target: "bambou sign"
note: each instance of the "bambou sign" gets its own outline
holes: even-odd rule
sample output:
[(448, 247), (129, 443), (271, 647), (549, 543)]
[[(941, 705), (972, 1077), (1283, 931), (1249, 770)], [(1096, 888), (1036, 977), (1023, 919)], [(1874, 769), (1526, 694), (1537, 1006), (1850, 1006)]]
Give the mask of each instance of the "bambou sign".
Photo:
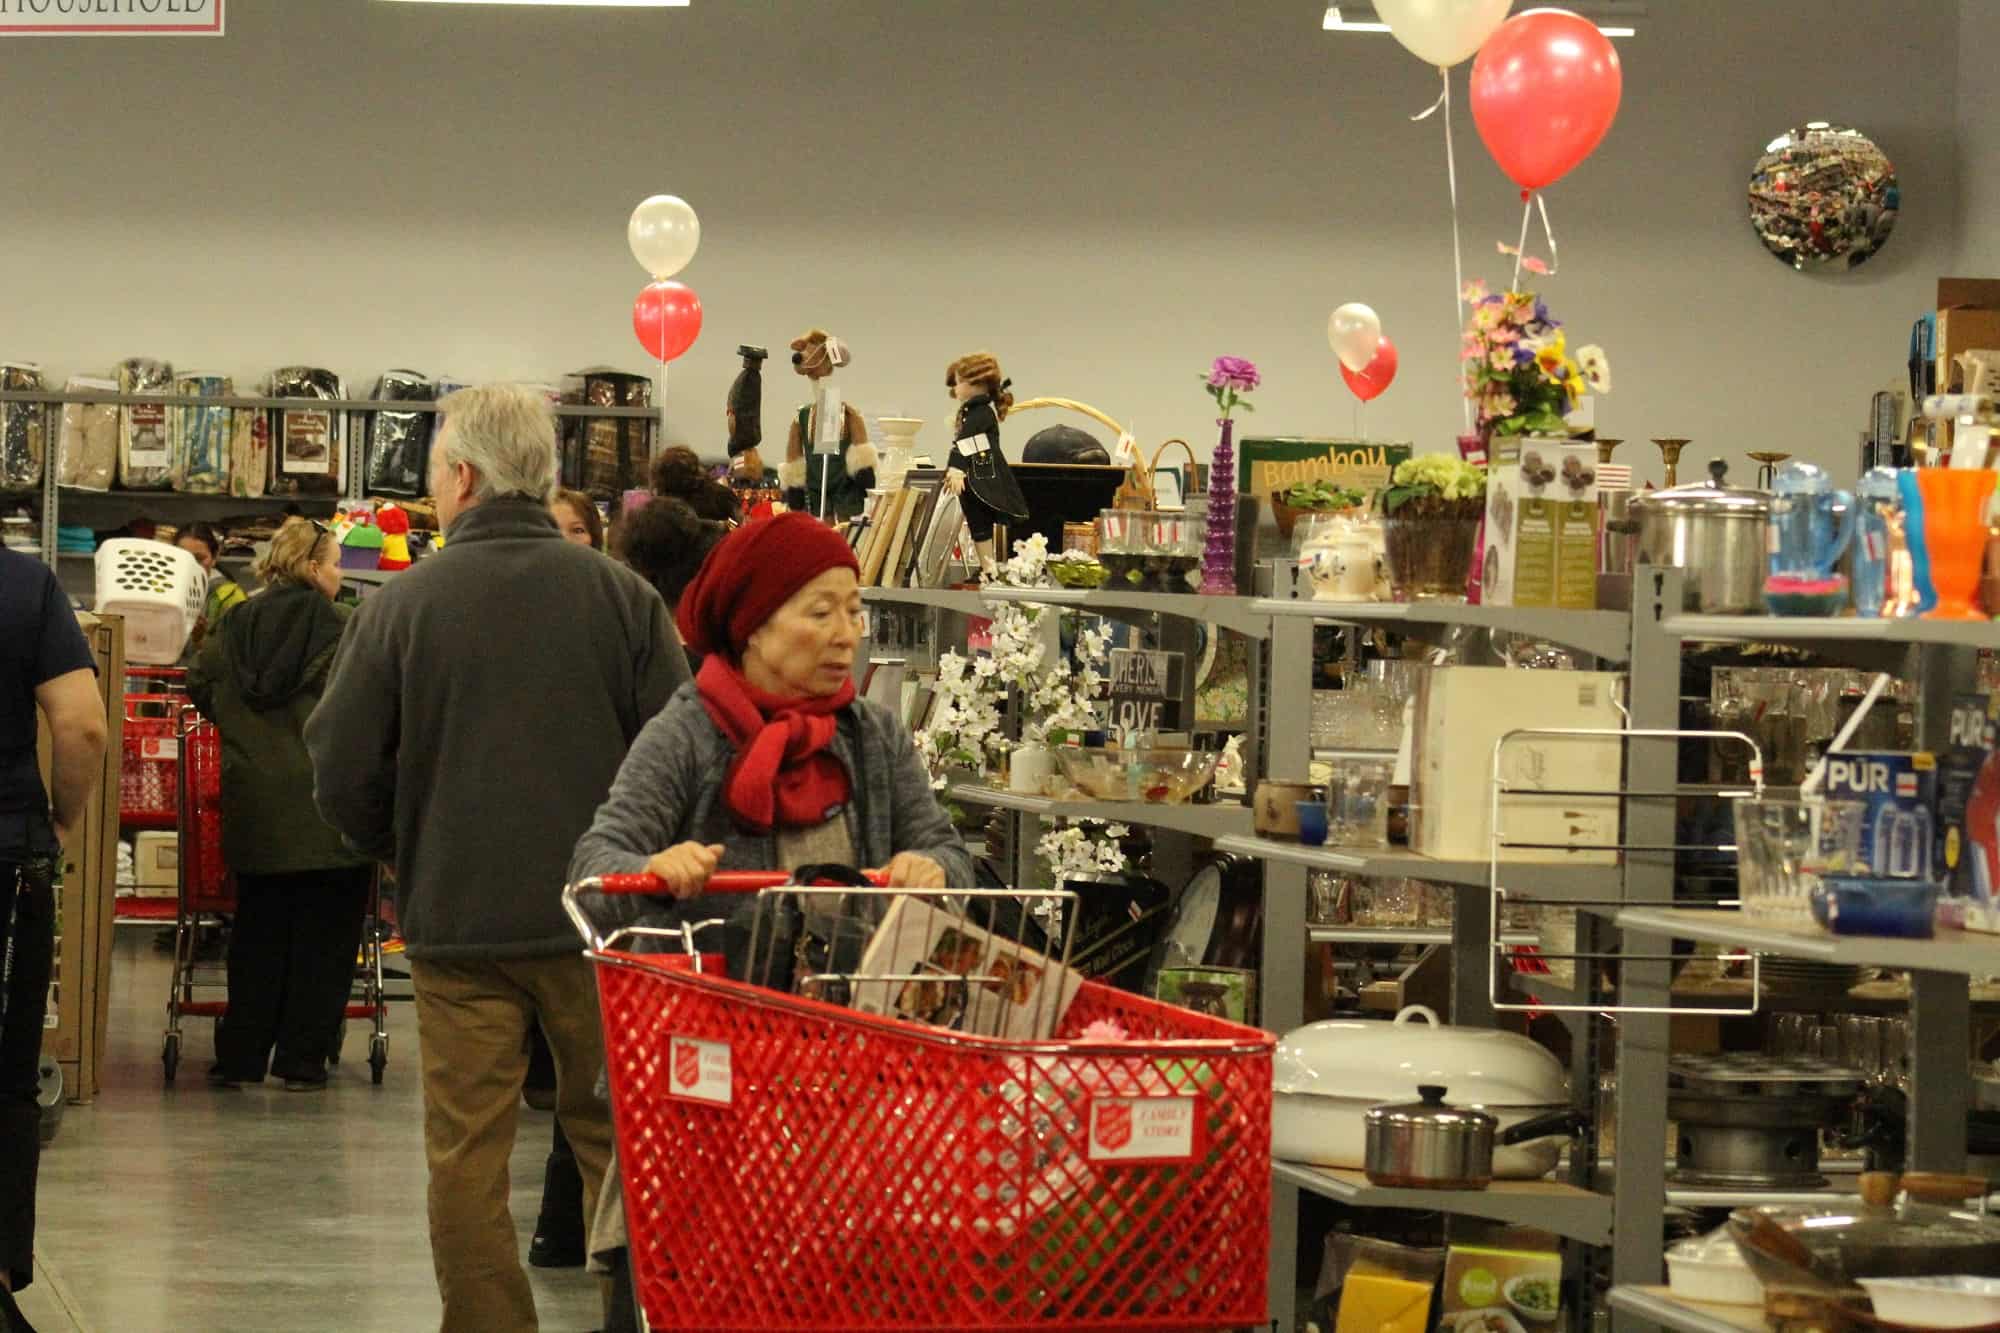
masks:
[(1387, 486), (1394, 465), (1411, 457), (1412, 447), (1407, 443), (1295, 437), (1249, 437), (1239, 443), (1239, 488), (1243, 493), (1267, 499), (1271, 493), (1304, 482), (1327, 480), (1351, 489), (1373, 491)]

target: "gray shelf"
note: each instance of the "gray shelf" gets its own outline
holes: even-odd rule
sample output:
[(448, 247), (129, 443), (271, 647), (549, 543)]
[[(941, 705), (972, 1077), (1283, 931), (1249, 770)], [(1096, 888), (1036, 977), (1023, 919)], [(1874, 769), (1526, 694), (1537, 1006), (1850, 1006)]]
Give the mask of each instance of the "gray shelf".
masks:
[[(1385, 945), (1449, 945), (1452, 941), (1450, 928), (1339, 926), (1313, 926), (1308, 929), (1308, 938), (1315, 943), (1375, 944)], [(1502, 934), (1502, 942), (1511, 945), (1532, 945), (1538, 942), (1536, 934), (1521, 932), (1507, 932)]]
[[(133, 406), (147, 405), (223, 407), (245, 409), (362, 412), (388, 411), (434, 413), (441, 410), (435, 401), (414, 400), (332, 399), (246, 396), (209, 396), (170, 394), (79, 391), (0, 391), (0, 403), (80, 404)], [(659, 419), (658, 407), (623, 407), (580, 404), (552, 404), (557, 416)]]
[[(1369, 877), (1406, 877), (1481, 889), (1488, 888), (1490, 868), (1486, 861), (1441, 860), (1401, 849), (1331, 848), (1257, 836), (1237, 835), (1219, 840), (1217, 850), (1234, 854)], [(1620, 871), (1618, 866), (1575, 866), (1558, 863), (1501, 863), (1501, 886), (1542, 902), (1588, 899), (1599, 900), (1617, 896)]]
[(1516, 633), (1578, 649), (1608, 662), (1623, 662), (1630, 654), (1630, 616), (1618, 611), (1570, 611), (1540, 608), (1491, 607), (1439, 602), (1407, 603), (1336, 603), (1297, 599), (1255, 599), (1250, 610), (1270, 617), (1295, 616), (1317, 620), (1400, 629), (1418, 625), (1462, 625)]
[(2000, 936), (1942, 929), (1931, 939), (1901, 939), (1835, 935), (1758, 925), (1745, 921), (1737, 910), (1630, 908), (1618, 911), (1614, 922), (1622, 929), (1723, 944), (1741, 949), (1823, 961), (1966, 975), (2000, 975)]
[(1740, 1333), (1744, 1330), (1764, 1330), (1767, 1326), (1759, 1307), (1715, 1305), (1682, 1301), (1672, 1296), (1666, 1288), (1619, 1285), (1610, 1291), (1608, 1301), (1612, 1309), (1653, 1321), (1659, 1327), (1683, 1333)]
[(1230, 803), (1178, 804), (1131, 802), (1067, 801), (1006, 791), (975, 783), (957, 783), (948, 787), (950, 797), (975, 804), (1003, 808), (1050, 818), (1099, 821), (1174, 830), (1217, 839), (1251, 826), (1252, 813), (1247, 806)]
[(1607, 1245), (1611, 1239), (1612, 1198), (1550, 1180), (1497, 1181), (1484, 1190), (1436, 1190), (1390, 1189), (1371, 1185), (1360, 1171), (1316, 1167), (1292, 1162), (1273, 1161), (1273, 1178), (1350, 1207), (1407, 1209), (1452, 1214), (1532, 1226), (1591, 1245)]
[(1155, 614), (1207, 622), (1259, 639), (1269, 635), (1269, 616), (1256, 610), (1251, 598), (1128, 592), (1105, 589), (993, 587), (974, 590), (950, 589), (864, 588), (864, 602), (931, 606), (967, 614), (990, 615), (993, 605), (1008, 603), (1071, 608), (1105, 614)]
[(155, 503), (200, 505), (248, 510), (282, 507), (289, 504), (304, 506), (325, 506), (329, 511), (341, 503), (343, 497), (323, 495), (271, 495), (243, 497), (224, 494), (192, 493), (169, 490), (94, 489), (59, 486), (58, 493), (65, 506), (76, 503)]
[(1692, 640), (1757, 643), (1778, 643), (1812, 646), (1835, 644), (1860, 645), (1929, 645), (2000, 650), (2000, 623), (1980, 621), (1700, 615), (1688, 614), (1665, 617), (1662, 627), (1666, 633)]

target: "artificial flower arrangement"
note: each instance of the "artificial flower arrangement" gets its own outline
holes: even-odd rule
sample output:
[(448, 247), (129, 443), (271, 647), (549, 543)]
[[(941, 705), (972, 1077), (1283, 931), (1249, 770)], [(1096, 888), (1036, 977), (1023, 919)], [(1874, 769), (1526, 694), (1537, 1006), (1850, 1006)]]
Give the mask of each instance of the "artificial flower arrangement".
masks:
[(1483, 508), (1487, 482), (1486, 469), (1449, 454), (1433, 453), (1414, 456), (1398, 464), (1391, 475), (1391, 484), (1378, 495), (1378, 507), (1384, 518), (1393, 520), (1468, 516), (1477, 518)]
[(1462, 338), (1465, 396), (1475, 404), (1479, 431), (1484, 438), (1533, 435), (1566, 437), (1565, 419), (1586, 393), (1606, 394), (1611, 390), (1610, 368), (1602, 348), (1592, 345), (1569, 352), (1563, 327), (1533, 292), (1490, 293), (1483, 282), (1473, 281), (1461, 295), (1472, 311)]
[(1254, 363), (1240, 357), (1220, 356), (1214, 360), (1209, 371), (1201, 376), (1208, 392), (1216, 401), (1223, 420), (1228, 420), (1238, 407), (1246, 413), (1255, 411), (1247, 395), (1259, 387), (1262, 379)]

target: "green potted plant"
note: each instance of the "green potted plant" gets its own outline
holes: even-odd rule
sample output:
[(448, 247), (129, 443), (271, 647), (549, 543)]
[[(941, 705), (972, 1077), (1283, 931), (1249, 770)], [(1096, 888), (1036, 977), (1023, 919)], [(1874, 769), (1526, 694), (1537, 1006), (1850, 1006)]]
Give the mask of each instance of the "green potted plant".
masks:
[(1387, 487), (1378, 494), (1378, 510), (1382, 514), (1387, 562), (1396, 601), (1463, 601), (1484, 508), (1487, 478), (1486, 469), (1446, 454), (1424, 454), (1398, 464)]
[(1368, 496), (1365, 491), (1345, 487), (1326, 479), (1300, 482), (1271, 494), (1273, 512), (1281, 537), (1290, 539), (1300, 518), (1309, 514), (1338, 513), (1366, 508)]

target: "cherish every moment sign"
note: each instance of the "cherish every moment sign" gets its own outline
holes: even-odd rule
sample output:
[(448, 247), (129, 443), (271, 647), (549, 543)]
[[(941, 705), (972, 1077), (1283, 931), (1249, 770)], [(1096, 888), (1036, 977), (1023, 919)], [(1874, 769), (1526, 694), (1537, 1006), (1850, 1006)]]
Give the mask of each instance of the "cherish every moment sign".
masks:
[(221, 36), (224, 31), (224, 0), (0, 0), (0, 36), (86, 36), (125, 35), (156, 36)]

